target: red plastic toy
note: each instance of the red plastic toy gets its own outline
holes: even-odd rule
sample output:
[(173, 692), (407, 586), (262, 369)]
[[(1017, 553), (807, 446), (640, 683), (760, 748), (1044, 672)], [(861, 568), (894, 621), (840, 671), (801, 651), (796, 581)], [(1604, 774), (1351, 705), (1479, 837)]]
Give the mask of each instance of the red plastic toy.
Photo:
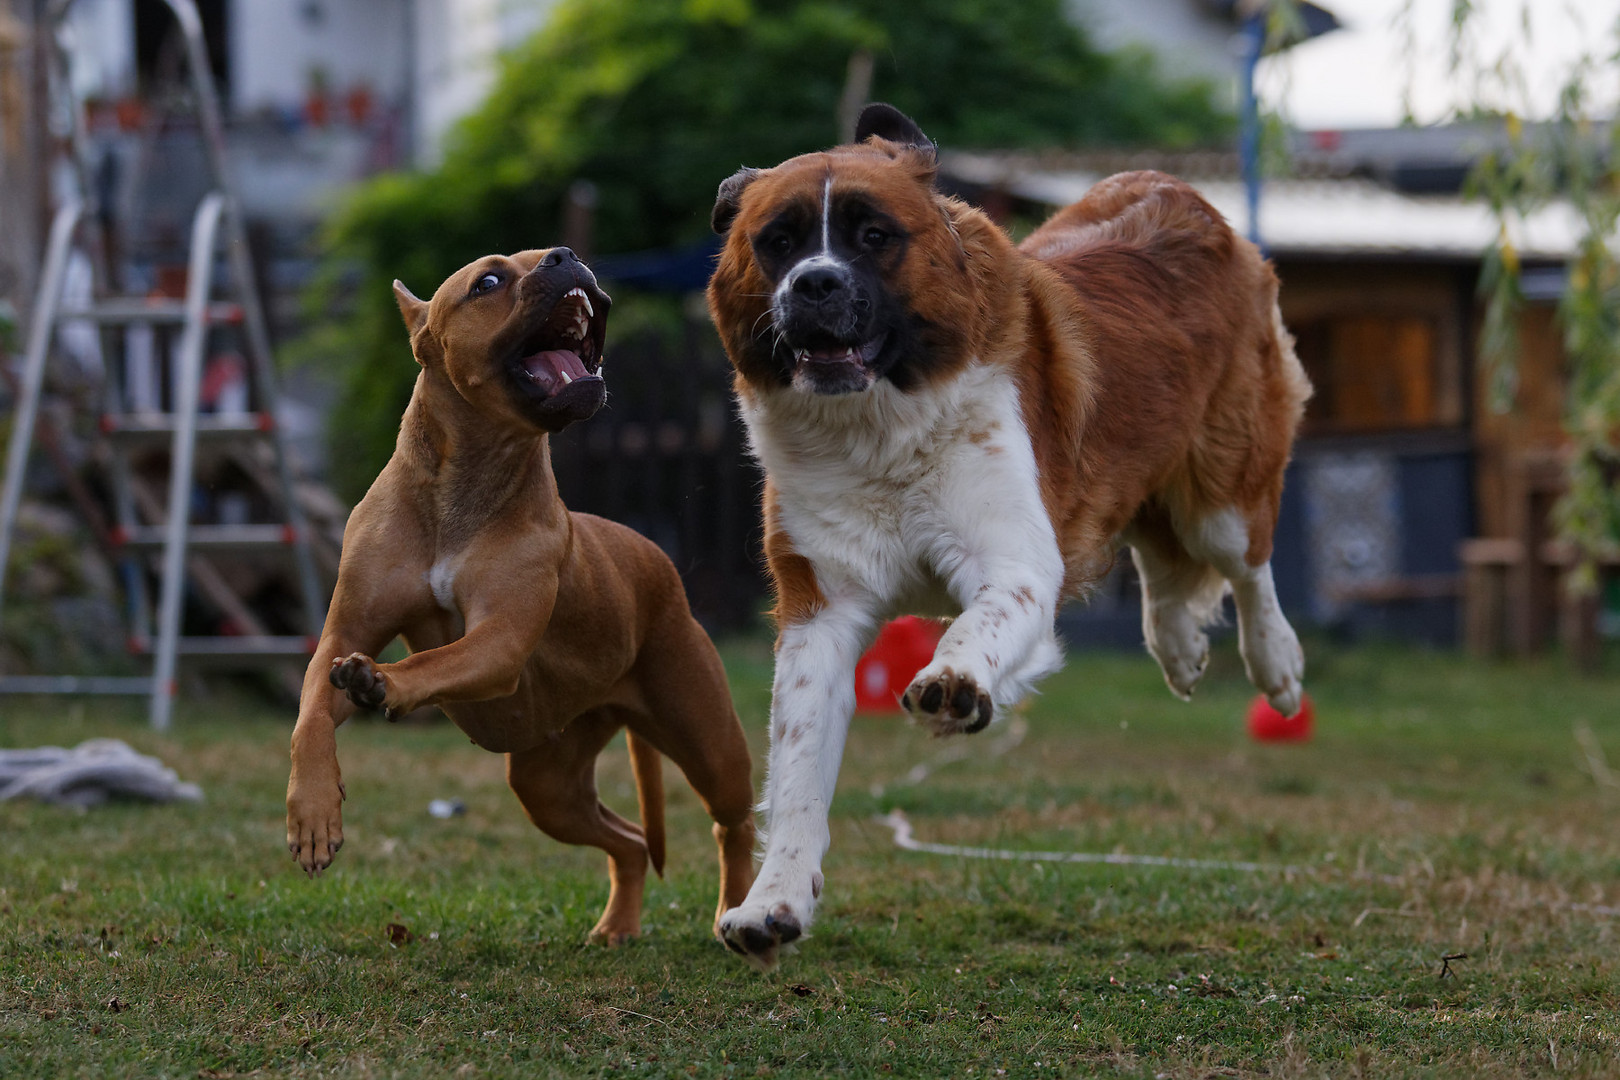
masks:
[(1258, 741), (1274, 742), (1307, 741), (1313, 736), (1314, 710), (1309, 696), (1302, 696), (1299, 712), (1293, 717), (1285, 717), (1270, 705), (1264, 696), (1256, 696), (1248, 711), (1247, 725), (1250, 736)]
[(900, 712), (899, 699), (919, 670), (929, 664), (944, 629), (938, 621), (912, 616), (903, 616), (892, 621), (883, 628), (875, 642), (858, 663), (855, 675), (856, 709), (865, 712)]

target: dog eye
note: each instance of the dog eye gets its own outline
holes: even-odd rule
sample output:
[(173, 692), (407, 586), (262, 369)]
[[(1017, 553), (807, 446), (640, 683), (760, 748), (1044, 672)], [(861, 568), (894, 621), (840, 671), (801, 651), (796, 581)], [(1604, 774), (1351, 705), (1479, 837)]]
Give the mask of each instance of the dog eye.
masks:
[(471, 291), (474, 296), (486, 293), (499, 286), (502, 280), (501, 274), (490, 272), (479, 277), (475, 282)]
[(778, 233), (767, 239), (765, 247), (770, 253), (780, 256), (788, 254), (792, 247), (792, 240), (786, 233)]
[(868, 227), (862, 235), (862, 241), (868, 248), (881, 248), (889, 238), (889, 234), (882, 229), (875, 227)]

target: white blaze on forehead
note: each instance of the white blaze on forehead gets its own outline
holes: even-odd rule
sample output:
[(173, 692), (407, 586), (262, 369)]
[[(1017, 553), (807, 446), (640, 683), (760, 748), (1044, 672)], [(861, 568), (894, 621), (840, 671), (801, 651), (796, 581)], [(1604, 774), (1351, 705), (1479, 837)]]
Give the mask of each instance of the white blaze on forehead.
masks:
[(778, 316), (782, 315), (784, 304), (791, 293), (794, 284), (804, 272), (821, 268), (844, 270), (847, 265), (845, 261), (832, 254), (830, 246), (830, 219), (832, 195), (832, 177), (829, 173), (823, 185), (821, 216), (821, 246), (819, 251), (795, 264), (784, 276), (774, 293), (774, 307)]
[(821, 251), (823, 255), (830, 255), (830, 221), (832, 177), (830, 172), (824, 183), (822, 214), (822, 244)]

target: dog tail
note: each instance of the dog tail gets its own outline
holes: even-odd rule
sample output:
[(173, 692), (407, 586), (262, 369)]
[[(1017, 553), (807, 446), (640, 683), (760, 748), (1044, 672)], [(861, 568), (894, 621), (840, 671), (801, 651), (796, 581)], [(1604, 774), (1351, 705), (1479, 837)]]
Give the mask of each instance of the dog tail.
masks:
[(662, 878), (665, 858), (665, 802), (661, 758), (657, 750), (627, 730), (626, 738), (638, 799), (640, 815), (646, 845), (653, 869)]

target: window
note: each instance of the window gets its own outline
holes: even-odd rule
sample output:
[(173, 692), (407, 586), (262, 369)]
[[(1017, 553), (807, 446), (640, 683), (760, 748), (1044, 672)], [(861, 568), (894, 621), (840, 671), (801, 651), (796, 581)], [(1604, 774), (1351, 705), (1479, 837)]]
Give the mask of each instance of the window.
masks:
[(1457, 395), (1440, 385), (1439, 332), (1433, 320), (1419, 316), (1358, 315), (1317, 318), (1293, 327), (1298, 355), (1316, 390), (1308, 406), (1305, 424), (1308, 434), (1330, 434), (1423, 428), (1461, 423)]

